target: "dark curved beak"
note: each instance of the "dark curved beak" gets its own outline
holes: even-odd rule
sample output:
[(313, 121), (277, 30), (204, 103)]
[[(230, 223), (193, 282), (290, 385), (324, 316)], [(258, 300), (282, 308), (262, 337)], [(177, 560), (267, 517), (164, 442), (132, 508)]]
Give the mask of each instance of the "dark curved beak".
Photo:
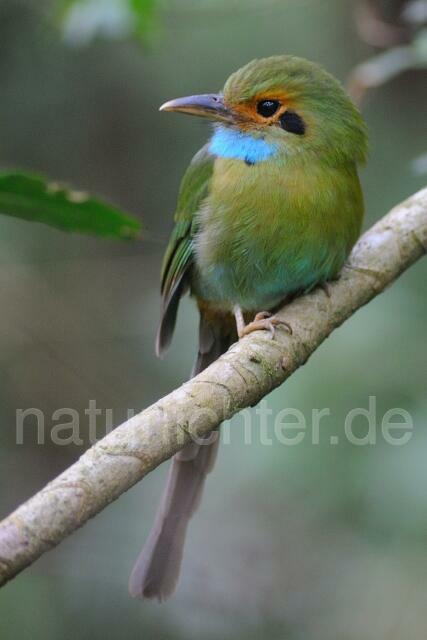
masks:
[(232, 121), (232, 113), (225, 107), (222, 94), (203, 94), (180, 98), (166, 102), (160, 107), (159, 111), (167, 111), (184, 113), (208, 118), (219, 121), (228, 122)]

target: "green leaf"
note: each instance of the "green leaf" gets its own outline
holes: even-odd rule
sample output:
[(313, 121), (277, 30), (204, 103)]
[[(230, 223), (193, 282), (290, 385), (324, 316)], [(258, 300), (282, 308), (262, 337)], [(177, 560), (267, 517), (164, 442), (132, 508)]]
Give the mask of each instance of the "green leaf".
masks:
[(157, 0), (129, 0), (129, 6), (133, 13), (135, 22), (135, 31), (138, 36), (143, 39), (147, 38), (150, 32), (154, 31), (156, 27), (156, 18), (155, 13)]
[(62, 0), (56, 13), (59, 21), (62, 25), (65, 38), (68, 43), (79, 46), (86, 45), (98, 37), (111, 38), (125, 38), (134, 36), (146, 43), (157, 28), (156, 10), (159, 0)]
[(139, 220), (124, 214), (114, 207), (90, 197), (86, 193), (68, 189), (54, 182), (50, 182), (40, 177), (16, 172), (0, 174), (0, 213), (17, 218), (35, 222), (43, 223), (63, 231), (72, 232), (124, 239), (133, 239), (139, 235), (141, 228)]

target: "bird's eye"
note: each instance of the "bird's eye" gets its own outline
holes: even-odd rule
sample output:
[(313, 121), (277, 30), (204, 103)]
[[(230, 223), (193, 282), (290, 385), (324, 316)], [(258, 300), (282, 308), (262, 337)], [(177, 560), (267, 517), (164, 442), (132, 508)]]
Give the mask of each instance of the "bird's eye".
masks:
[(295, 111), (287, 110), (280, 118), (280, 123), (282, 128), (288, 132), (298, 135), (305, 135), (306, 127), (304, 121)]
[(278, 109), (280, 105), (279, 101), (275, 100), (263, 100), (257, 103), (257, 113), (264, 117), (268, 118), (274, 115)]

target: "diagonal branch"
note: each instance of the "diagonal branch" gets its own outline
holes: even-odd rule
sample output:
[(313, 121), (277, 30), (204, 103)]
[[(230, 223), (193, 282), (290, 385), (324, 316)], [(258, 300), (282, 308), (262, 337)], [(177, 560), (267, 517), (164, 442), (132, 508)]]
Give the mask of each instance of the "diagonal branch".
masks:
[(320, 289), (297, 299), (278, 314), (293, 326), (293, 336), (278, 330), (274, 341), (261, 332), (252, 334), (233, 346), (225, 355), (196, 377), (117, 428), (85, 453), (79, 460), (3, 521), (0, 525), (0, 586), (5, 583), (95, 515), (161, 463), (175, 453), (194, 437), (205, 435), (243, 408), (257, 403), (301, 366), (332, 331), (389, 285), (427, 251), (427, 187), (395, 208), (359, 240), (340, 279), (331, 285), (331, 294), (329, 298)]

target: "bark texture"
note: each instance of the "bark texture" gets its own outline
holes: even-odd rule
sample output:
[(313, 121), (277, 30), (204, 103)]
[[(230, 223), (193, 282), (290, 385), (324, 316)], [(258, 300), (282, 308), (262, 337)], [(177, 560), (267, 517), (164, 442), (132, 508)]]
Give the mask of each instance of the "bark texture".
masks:
[(330, 333), (360, 308), (381, 292), (427, 251), (427, 187), (396, 207), (361, 238), (354, 249), (340, 279), (331, 285), (330, 298), (320, 288), (297, 299), (277, 314), (291, 324), (294, 334), (278, 329), (274, 341), (264, 332), (254, 333), (232, 346), (229, 351), (200, 374), (116, 429), (90, 449), (75, 463), (0, 523), (0, 587), (43, 554), (60, 542), (195, 437), (205, 436), (221, 423), (243, 408), (257, 404), (268, 393), (286, 380), (296, 369), (302, 365)]

